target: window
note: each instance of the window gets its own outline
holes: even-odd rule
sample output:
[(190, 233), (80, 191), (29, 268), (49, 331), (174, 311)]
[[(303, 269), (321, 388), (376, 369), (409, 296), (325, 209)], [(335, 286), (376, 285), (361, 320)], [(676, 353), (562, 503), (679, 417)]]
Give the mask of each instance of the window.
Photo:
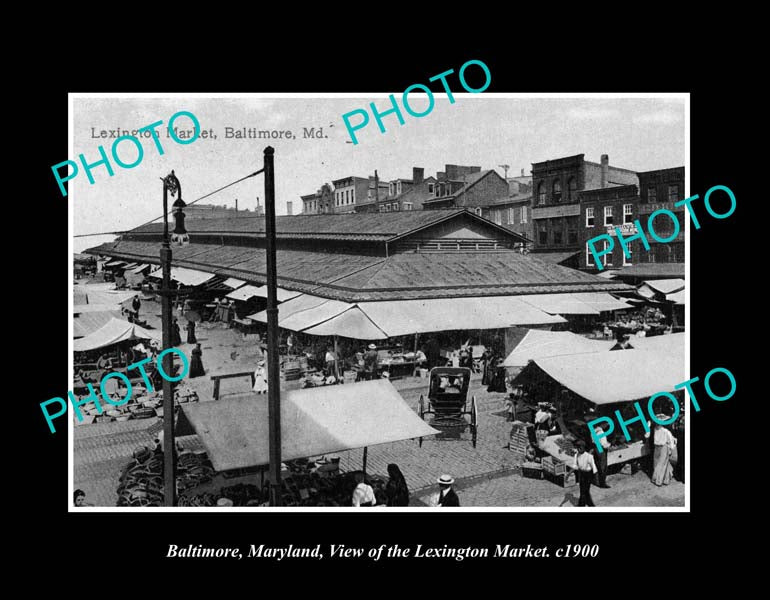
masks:
[(647, 196), (648, 202), (656, 202), (657, 200), (657, 188), (654, 186), (649, 186), (648, 189)]
[(557, 245), (561, 246), (563, 242), (563, 233), (561, 230), (558, 230), (554, 231), (554, 245)]
[(567, 201), (571, 201), (576, 199), (576, 190), (577, 192), (576, 184), (576, 180), (573, 176), (568, 180)]
[(354, 189), (352, 190), (351, 191), (351, 203), (355, 203), (355, 189)]
[(401, 194), (402, 189), (402, 185), (401, 181), (398, 181), (396, 187), (396, 192), (397, 194)]
[(586, 210), (586, 227), (593, 227), (595, 223), (594, 218), (594, 207), (587, 207)]
[(495, 210), (493, 214), (494, 214), (494, 221), (497, 225), (501, 225), (502, 223), (502, 211), (500, 210)]
[(632, 204), (623, 204), (623, 224), (633, 223)]
[(604, 209), (604, 224), (605, 226), (609, 225), (613, 225), (613, 207), (611, 206), (605, 206)]
[(399, 204), (398, 202), (394, 202), (393, 204), (392, 202), (392, 211), (394, 211), (394, 212), (399, 210)]
[(623, 266), (628, 266), (632, 265), (632, 259), (633, 253), (632, 248), (632, 244), (628, 244), (627, 248), (628, 252), (628, 256), (627, 257), (625, 252), (623, 252), (623, 248), (621, 246), (621, 252), (623, 256)]
[[(605, 267), (609, 266), (613, 266), (612, 259), (612, 252), (608, 252), (602, 256), (603, 263)], [(608, 250), (609, 242), (603, 240), (603, 246), (602, 251)]]
[(438, 185), (436, 185), (435, 188), (435, 195), (436, 197), (440, 197), (440, 189)]
[(522, 206), (521, 209), (521, 223), (524, 224), (528, 222), (528, 218), (527, 213), (528, 207), (526, 206)]
[(541, 205), (545, 204), (546, 200), (546, 197), (545, 186), (543, 182), (540, 182), (538, 186), (538, 204)]
[(390, 210), (390, 204), (383, 204), (384, 212), (389, 212)]
[(548, 245), (548, 232), (546, 228), (546, 224), (542, 222), (539, 226), (538, 241), (540, 245)]
[(673, 184), (668, 186), (668, 202), (674, 202), (678, 201), (679, 193), (679, 184)]
[(433, 194), (434, 192), (434, 185), (433, 183), (429, 183), (428, 186), (428, 192), (429, 194)]
[(476, 207), (474, 210), (475, 214), (479, 216), (482, 216), (482, 208), (480, 207)]
[(586, 265), (589, 266), (595, 266), (593, 255), (589, 247), (589, 243), (586, 243)]
[(403, 210), (407, 211), (408, 210), (412, 210), (413, 204), (410, 202), (404, 202), (403, 206)]
[(561, 183), (558, 179), (553, 182), (552, 190), (553, 192), (553, 202), (561, 202)]
[(508, 224), (515, 224), (515, 209), (512, 207), (508, 209)]

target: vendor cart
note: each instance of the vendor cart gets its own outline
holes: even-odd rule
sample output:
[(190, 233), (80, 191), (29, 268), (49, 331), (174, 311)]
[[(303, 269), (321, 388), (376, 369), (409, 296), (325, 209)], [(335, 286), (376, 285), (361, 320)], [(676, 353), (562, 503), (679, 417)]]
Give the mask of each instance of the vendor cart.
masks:
[[(472, 437), (473, 448), (477, 445), (478, 422), (478, 413), (476, 399), (472, 396), (469, 405), (468, 398), (468, 391), (472, 369), (456, 367), (435, 367), (430, 372), (430, 381), (427, 401), (424, 395), (420, 396), (418, 408), (420, 416), (424, 421), (426, 415), (434, 415), (430, 425), (439, 429), (469, 427)], [(421, 447), (423, 440), (421, 436), (419, 443)], [(470, 417), (468, 422), (465, 417)]]

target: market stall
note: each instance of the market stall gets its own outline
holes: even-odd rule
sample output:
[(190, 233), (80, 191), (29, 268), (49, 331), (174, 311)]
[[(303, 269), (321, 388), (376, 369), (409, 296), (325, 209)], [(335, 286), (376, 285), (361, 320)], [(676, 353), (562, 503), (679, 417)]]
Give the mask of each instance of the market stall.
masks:
[[(562, 461), (572, 462), (575, 452), (573, 442), (582, 438), (593, 448), (593, 440), (586, 423), (604, 415), (615, 419), (615, 410), (619, 410), (624, 418), (629, 420), (636, 415), (634, 404), (638, 400), (643, 409), (647, 410), (647, 399), (658, 392), (682, 393), (675, 387), (686, 379), (684, 353), (684, 334), (678, 334), (645, 340), (646, 348), (566, 355), (536, 358), (524, 368), (515, 381), (533, 402), (548, 401), (556, 407), (557, 434), (538, 438), (539, 449)], [(632, 461), (648, 454), (650, 450), (643, 425), (637, 422), (629, 425), (630, 441), (626, 439), (618, 425), (609, 437), (612, 447), (608, 454), (608, 465)], [(660, 399), (661, 405), (654, 410), (673, 411), (666, 399)]]
[[(281, 455), (284, 462), (299, 461), (343, 451), (433, 435), (439, 432), (422, 421), (406, 403), (388, 380), (375, 380), (343, 386), (323, 387), (288, 391), (281, 397)], [(267, 465), (269, 461), (267, 400), (260, 396), (183, 406), (178, 425), (179, 435), (193, 432), (197, 434), (215, 471), (222, 472)], [(302, 488), (308, 490), (308, 497), (301, 500), (311, 504), (316, 503), (317, 488)], [(289, 486), (284, 487), (284, 498), (287, 503), (298, 503)]]

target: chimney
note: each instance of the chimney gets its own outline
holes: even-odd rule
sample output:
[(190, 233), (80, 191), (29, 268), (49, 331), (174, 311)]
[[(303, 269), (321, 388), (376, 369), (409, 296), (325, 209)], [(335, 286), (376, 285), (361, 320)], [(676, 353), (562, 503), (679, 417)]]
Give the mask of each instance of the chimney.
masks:
[(378, 202), (379, 198), (379, 183), (378, 172), (379, 171), (375, 170), (375, 202)]
[(424, 176), (424, 168), (413, 167), (413, 185), (417, 185), (423, 182)]
[(525, 170), (523, 167), (521, 170), (521, 177), (524, 177), (525, 175)]
[(288, 216), (292, 216), (293, 212), (293, 203), (292, 201), (288, 201), (286, 202), (287, 214)]
[(601, 157), (601, 169), (600, 188), (607, 188), (608, 178), (608, 170), (609, 166), (608, 161), (608, 155), (604, 153)]

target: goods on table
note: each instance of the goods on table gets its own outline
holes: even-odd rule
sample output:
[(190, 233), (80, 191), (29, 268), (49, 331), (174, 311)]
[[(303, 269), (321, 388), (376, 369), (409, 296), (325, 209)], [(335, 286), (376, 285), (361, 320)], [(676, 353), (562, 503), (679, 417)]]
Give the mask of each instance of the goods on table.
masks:
[[(144, 387), (136, 384), (133, 389), (133, 393), (128, 402), (119, 406), (107, 403), (103, 398), (99, 398), (101, 412), (93, 400), (81, 405), (81, 412), (84, 416), (95, 417), (87, 421), (92, 422), (106, 422), (115, 421), (122, 422), (135, 419), (144, 419), (162, 416), (162, 392), (158, 390), (147, 393)], [(176, 406), (182, 403), (199, 402), (197, 392), (188, 385), (178, 385), (174, 392)], [(83, 394), (78, 394), (79, 400), (87, 396)]]
[[(122, 470), (117, 491), (119, 497), (117, 506), (162, 506), (164, 501), (163, 452), (153, 451), (146, 447), (135, 449), (132, 461)], [(213, 467), (205, 454), (182, 453), (178, 458), (177, 475), (177, 488), (180, 492), (211, 480), (214, 473)]]
[(555, 439), (556, 444), (562, 452), (571, 456), (574, 456), (578, 453), (573, 443), (563, 437)]

